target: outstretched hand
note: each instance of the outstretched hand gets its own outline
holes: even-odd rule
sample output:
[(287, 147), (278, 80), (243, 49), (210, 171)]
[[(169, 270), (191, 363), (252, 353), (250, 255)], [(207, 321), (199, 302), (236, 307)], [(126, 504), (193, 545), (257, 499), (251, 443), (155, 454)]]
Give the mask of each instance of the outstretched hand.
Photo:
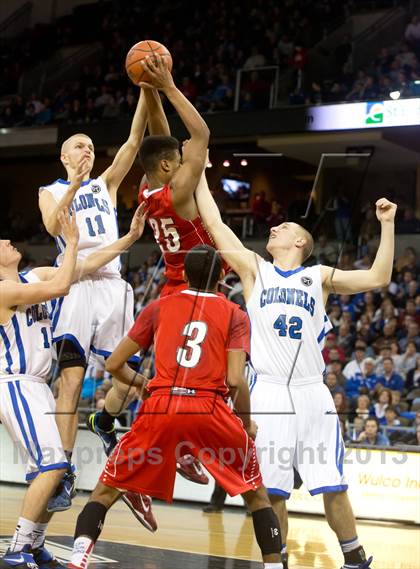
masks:
[(390, 201), (385, 198), (381, 198), (376, 201), (376, 213), (377, 219), (381, 222), (390, 222), (394, 221), (396, 213), (397, 208), (396, 204)]
[(58, 214), (58, 220), (61, 226), (61, 231), (64, 238), (67, 244), (77, 244), (79, 240), (79, 231), (77, 226), (75, 213), (72, 215), (67, 208), (63, 208)]
[(143, 202), (136, 210), (132, 219), (129, 232), (136, 240), (142, 236), (144, 229), (147, 215), (145, 202)]
[(83, 180), (90, 172), (91, 165), (90, 164), (90, 157), (83, 155), (79, 160), (75, 171), (71, 177), (70, 182), (73, 187), (79, 188)]
[(174, 86), (173, 78), (163, 57), (159, 55), (155, 55), (151, 56), (147, 56), (140, 62), (149, 77), (149, 82), (140, 82), (140, 87), (147, 89), (155, 88), (164, 91)]

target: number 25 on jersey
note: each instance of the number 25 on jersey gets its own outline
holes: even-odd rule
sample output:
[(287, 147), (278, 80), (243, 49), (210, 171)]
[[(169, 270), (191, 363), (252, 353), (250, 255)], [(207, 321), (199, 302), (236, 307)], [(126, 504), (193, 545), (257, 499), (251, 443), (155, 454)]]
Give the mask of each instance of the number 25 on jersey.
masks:
[[(180, 248), (180, 237), (176, 227), (172, 218), (161, 218), (157, 220), (153, 218), (149, 218), (149, 222), (153, 230), (155, 238), (160, 247), (163, 252), (166, 251), (173, 253), (177, 252)], [(161, 231), (163, 234), (165, 247), (162, 246), (161, 239)]]

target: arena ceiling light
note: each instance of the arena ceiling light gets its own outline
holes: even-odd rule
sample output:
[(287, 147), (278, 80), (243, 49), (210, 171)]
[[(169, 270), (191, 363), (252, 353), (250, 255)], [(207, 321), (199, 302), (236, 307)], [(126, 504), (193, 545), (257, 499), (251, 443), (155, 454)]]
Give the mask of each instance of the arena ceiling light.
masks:
[(230, 167), (230, 161), (228, 160), (224, 160), (223, 162), (223, 166), (226, 167)]
[(248, 165), (248, 163), (246, 159), (242, 159), (240, 163), (242, 167), (243, 166), (244, 167)]

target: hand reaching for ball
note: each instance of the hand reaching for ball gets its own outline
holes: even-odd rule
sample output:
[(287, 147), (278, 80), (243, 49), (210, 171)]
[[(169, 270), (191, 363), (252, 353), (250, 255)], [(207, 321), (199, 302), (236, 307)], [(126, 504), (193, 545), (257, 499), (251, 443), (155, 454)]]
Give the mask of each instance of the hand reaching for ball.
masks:
[(145, 88), (155, 88), (159, 90), (164, 91), (173, 87), (174, 87), (174, 83), (173, 78), (169, 70), (163, 57), (159, 55), (146, 56), (141, 62), (141, 64), (149, 76), (149, 82), (140, 82), (140, 87)]

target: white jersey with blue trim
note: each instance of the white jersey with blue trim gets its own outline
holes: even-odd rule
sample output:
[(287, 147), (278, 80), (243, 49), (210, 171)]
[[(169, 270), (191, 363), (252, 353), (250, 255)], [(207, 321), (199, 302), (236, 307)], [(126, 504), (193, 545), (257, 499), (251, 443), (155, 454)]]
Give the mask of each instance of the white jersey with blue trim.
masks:
[[(119, 239), (117, 213), (108, 191), (106, 184), (102, 178), (85, 180), (76, 193), (70, 209), (76, 214), (76, 220), (79, 231), (78, 260), (83, 259), (96, 250), (111, 244)], [(49, 185), (41, 186), (39, 191), (49, 191), (57, 202), (61, 200), (71, 182), (59, 179)], [(105, 276), (120, 276), (120, 259), (118, 257), (99, 269), (96, 273)], [(61, 264), (66, 244), (63, 235), (55, 238), (58, 250), (57, 265)]]
[(251, 324), (251, 363), (257, 375), (271, 376), (275, 382), (277, 377), (283, 384), (286, 379), (292, 384), (321, 380), (325, 369), (322, 351), (326, 334), (332, 327), (324, 308), (321, 274), (321, 266), (302, 267), (289, 271), (282, 271), (271, 263), (261, 260), (258, 267), (258, 272), (253, 290), (247, 305), (247, 309)]
[[(50, 316), (47, 303), (38, 303), (38, 304), (18, 306), (14, 314), (7, 323), (0, 325), (0, 382), (11, 381), (19, 375), (19, 379), (47, 380), (52, 364), (52, 337)], [(39, 282), (39, 278), (32, 271), (19, 274), (21, 282), (29, 283)]]

